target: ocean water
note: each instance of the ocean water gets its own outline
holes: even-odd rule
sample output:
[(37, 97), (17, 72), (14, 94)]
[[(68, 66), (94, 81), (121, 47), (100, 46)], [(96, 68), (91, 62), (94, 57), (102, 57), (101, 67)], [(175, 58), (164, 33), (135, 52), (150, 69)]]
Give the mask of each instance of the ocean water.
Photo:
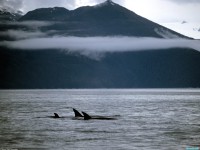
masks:
[[(89, 150), (91, 149), (100, 150), (184, 150), (190, 147), (200, 147), (200, 89), (83, 89), (75, 89), (73, 90), (0, 90), (0, 149), (60, 149)], [(77, 110), (84, 111), (91, 115), (111, 116), (116, 118), (116, 120), (75, 120), (72, 108), (76, 108)], [(54, 111), (64, 118), (57, 118), (59, 119), (52, 118)]]

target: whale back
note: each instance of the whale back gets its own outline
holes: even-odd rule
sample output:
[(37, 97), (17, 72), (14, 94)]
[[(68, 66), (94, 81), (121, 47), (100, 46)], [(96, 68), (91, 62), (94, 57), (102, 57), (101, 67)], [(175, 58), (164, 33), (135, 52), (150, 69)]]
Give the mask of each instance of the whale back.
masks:
[(86, 113), (84, 112), (81, 113), (84, 115), (84, 120), (88, 120), (93, 118), (92, 117)]

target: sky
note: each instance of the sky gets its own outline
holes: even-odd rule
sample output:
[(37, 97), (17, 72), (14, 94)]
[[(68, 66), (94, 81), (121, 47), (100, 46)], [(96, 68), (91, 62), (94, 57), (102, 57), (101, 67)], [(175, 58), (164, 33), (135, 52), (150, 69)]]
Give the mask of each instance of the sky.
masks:
[[(200, 0), (111, 0), (118, 4), (123, 6), (139, 15), (173, 30), (182, 34), (196, 39), (200, 39)], [(14, 11), (21, 11), (25, 14), (29, 11), (39, 8), (52, 7), (64, 7), (70, 10), (76, 9), (81, 6), (92, 6), (103, 2), (106, 0), (0, 0), (0, 8), (5, 8)], [(182, 25), (182, 22), (186, 22), (187, 24)]]

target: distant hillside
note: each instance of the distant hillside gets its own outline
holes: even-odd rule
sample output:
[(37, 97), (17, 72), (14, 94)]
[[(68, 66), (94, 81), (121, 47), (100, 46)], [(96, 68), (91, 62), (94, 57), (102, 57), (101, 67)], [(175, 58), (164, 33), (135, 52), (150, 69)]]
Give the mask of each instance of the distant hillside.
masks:
[[(68, 10), (64, 8), (57, 7), (53, 8), (43, 8), (34, 10), (29, 12), (20, 18), (19, 21), (10, 20), (0, 24), (0, 89), (27, 89), (46, 88), (44, 89), (55, 88), (192, 88), (200, 87), (200, 53), (192, 48), (185, 48), (182, 46), (173, 46), (168, 48), (169, 38), (172, 43), (178, 38), (189, 40), (189, 38), (144, 18), (125, 8), (109, 0), (98, 5), (81, 7), (74, 10)], [(114, 37), (132, 37), (132, 39), (149, 39), (144, 46), (142, 41), (135, 50), (132, 49), (121, 51), (125, 48), (120, 45), (116, 48), (117, 43), (102, 42), (98, 43), (91, 40), (89, 44), (83, 42), (88, 37), (100, 37), (103, 39), (108, 36), (111, 40)], [(51, 47), (55, 44), (59, 45), (61, 38), (62, 36), (62, 44), (69, 46), (73, 42), (73, 47)], [(82, 37), (82, 43), (80, 40), (72, 41), (66, 41), (66, 37)], [(97, 47), (100, 52), (102, 44), (108, 51), (100, 53), (96, 51)], [(158, 40), (167, 40), (164, 47)], [(161, 45), (155, 49), (151, 48), (153, 44)], [(110, 44), (114, 45), (112, 51), (108, 48)], [(156, 39), (157, 43), (152, 44), (151, 39)], [(92, 52), (84, 47), (93, 47)], [(80, 47), (78, 52), (74, 47), (74, 45)], [(128, 42), (131, 44), (139, 40), (133, 40)], [(142, 45), (147, 49), (138, 49)], [(99, 55), (98, 59), (94, 58)], [(92, 53), (92, 57), (88, 54)]]
[(174, 49), (162, 51), (153, 51), (114, 53), (107, 54), (105, 57), (100, 60), (96, 60), (77, 54), (66, 54), (60, 51), (32, 51), (4, 50), (0, 49), (0, 69), (1, 67), (0, 76), (1, 80), (0, 84), (0, 88), (15, 88), (13, 89), (26, 88), (172, 88), (195, 87), (200, 87), (200, 56), (199, 52), (193, 51), (192, 50)]

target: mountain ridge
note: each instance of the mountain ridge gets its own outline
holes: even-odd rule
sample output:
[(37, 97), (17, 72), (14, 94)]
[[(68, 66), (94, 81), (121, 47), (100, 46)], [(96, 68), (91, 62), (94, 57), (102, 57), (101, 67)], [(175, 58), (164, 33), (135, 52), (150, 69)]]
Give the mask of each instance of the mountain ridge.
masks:
[(111, 1), (105, 1), (104, 3), (98, 4), (94, 6), (84, 6), (71, 10), (59, 7), (51, 8), (42, 8), (31, 11), (26, 14), (19, 19), (19, 21), (58, 21), (54, 26), (45, 28), (44, 31), (53, 30), (57, 30), (72, 36), (131, 36), (137, 36), (135, 37), (142, 36), (163, 38), (164, 37), (156, 32), (155, 33), (155, 29), (164, 30), (171, 33), (183, 38), (187, 38), (187, 37), (167, 28), (140, 16), (124, 7), (121, 6)]
[[(69, 10), (65, 8), (61, 7), (54, 7), (52, 8), (39, 8), (28, 12), (23, 16), (18, 20), (20, 21), (35, 20), (42, 21), (40, 20), (45, 21), (62, 21), (62, 17), (68, 14), (69, 12)], [(53, 14), (57, 17), (59, 18), (52, 17)]]
[[(59, 37), (63, 37), (64, 44), (68, 44), (64, 39), (70, 37), (82, 37), (83, 40), (86, 37), (116, 37), (131, 36), (137, 39), (143, 37), (166, 40), (176, 38), (188, 38), (146, 19), (119, 5), (110, 3), (111, 1), (107, 1), (102, 5), (80, 7), (72, 11), (60, 7), (52, 8), (38, 9), (28, 13), (18, 21), (7, 24), (1, 24), (1, 30), (4, 35), (9, 33), (11, 37), (0, 36), (0, 89), (32, 89), (77, 88), (192, 88), (200, 87), (200, 53), (194, 49), (188, 48), (180, 48), (176, 47), (172, 48), (156, 49), (151, 49), (140, 51), (112, 51), (103, 53), (102, 59), (93, 59), (85, 55), (78, 51), (74, 51), (69, 49), (53, 48), (45, 49), (29, 49), (33, 44), (39, 46), (48, 45), (49, 39), (51, 39), (51, 45), (56, 43), (53, 39), (61, 40)], [(20, 49), (15, 46), (9, 47), (12, 43), (25, 44), (30, 46), (24, 49)], [(28, 38), (18, 39), (12, 38), (12, 35), (23, 34)], [(81, 48), (84, 43), (79, 40), (73, 43)], [(90, 42), (87, 46), (97, 46), (95, 42)], [(41, 37), (48, 41), (45, 43), (41, 43)], [(37, 39), (37, 43), (31, 43), (32, 39)], [(8, 43), (8, 47), (4, 47), (2, 43)], [(40, 31), (37, 36), (31, 34)], [(106, 42), (104, 43), (98, 43), (108, 46)], [(41, 25), (32, 25), (34, 22)], [(94, 56), (99, 54), (94, 51)], [(152, 43), (151, 41), (144, 46)], [(35, 21), (34, 18), (39, 19)], [(160, 43), (154, 43), (155, 45)]]

